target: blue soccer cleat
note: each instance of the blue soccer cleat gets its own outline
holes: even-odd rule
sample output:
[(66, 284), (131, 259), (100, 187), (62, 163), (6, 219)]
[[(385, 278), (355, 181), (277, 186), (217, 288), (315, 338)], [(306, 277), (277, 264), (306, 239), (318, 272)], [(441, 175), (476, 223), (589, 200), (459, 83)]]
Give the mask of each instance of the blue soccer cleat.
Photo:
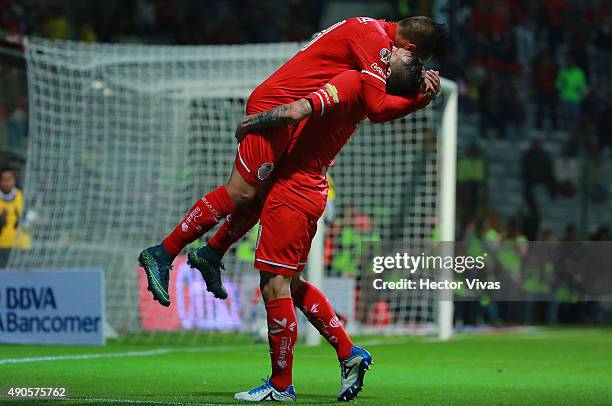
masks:
[(246, 392), (239, 392), (234, 395), (234, 399), (237, 400), (254, 402), (267, 401), (292, 402), (296, 401), (296, 394), (293, 385), (290, 385), (286, 390), (282, 391), (276, 390), (269, 379), (263, 382), (265, 383), (257, 387)]
[(355, 399), (364, 386), (363, 382), (366, 371), (369, 370), (373, 363), (371, 354), (367, 351), (359, 347), (353, 346), (350, 356), (345, 360), (341, 361), (340, 365), (341, 371), (341, 386), (338, 398), (339, 401), (349, 401)]

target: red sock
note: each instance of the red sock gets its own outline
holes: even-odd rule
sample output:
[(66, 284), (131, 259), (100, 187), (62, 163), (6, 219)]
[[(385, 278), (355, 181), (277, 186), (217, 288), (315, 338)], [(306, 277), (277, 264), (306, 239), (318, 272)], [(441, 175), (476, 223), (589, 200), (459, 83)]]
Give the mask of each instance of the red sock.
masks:
[(270, 379), (275, 388), (279, 390), (285, 390), (292, 382), (293, 349), (297, 336), (297, 321), (292, 298), (290, 296), (268, 301), (266, 304), (268, 331), (272, 370), (272, 374)]
[(220, 187), (207, 194), (195, 203), (183, 220), (179, 223), (175, 229), (162, 243), (165, 249), (170, 255), (175, 256), (188, 244), (194, 241), (203, 235), (219, 222), (222, 218), (226, 216), (233, 210), (235, 206), (226, 190), (224, 186)]
[(299, 289), (293, 296), (294, 304), (301, 310), (311, 323), (320, 333), (336, 350), (339, 360), (347, 359), (350, 355), (353, 344), (336, 315), (331, 305), (322, 291), (312, 284), (308, 282), (304, 281)]
[(226, 219), (221, 227), (217, 231), (209, 241), (208, 244), (214, 251), (221, 255), (225, 254), (231, 245), (241, 238), (258, 222), (261, 212), (262, 206), (259, 199), (255, 199), (252, 203), (246, 207), (236, 208)]

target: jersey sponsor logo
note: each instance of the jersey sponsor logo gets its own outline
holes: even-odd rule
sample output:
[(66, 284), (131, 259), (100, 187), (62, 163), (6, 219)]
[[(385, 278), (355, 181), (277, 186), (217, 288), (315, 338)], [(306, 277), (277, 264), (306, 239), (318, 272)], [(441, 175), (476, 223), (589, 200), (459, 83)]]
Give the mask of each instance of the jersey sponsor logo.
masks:
[(261, 180), (265, 180), (271, 173), (274, 169), (274, 164), (272, 163), (263, 163), (258, 170), (257, 175), (258, 179)]
[(286, 362), (286, 358), (288, 354), (292, 352), (292, 342), (291, 338), (287, 337), (282, 337), (281, 340), (278, 358), (277, 361), (277, 365), (281, 366), (282, 369), (283, 367), (281, 365)]
[(217, 222), (221, 219), (221, 216), (220, 215), (213, 207), (204, 196), (201, 200), (206, 206)]
[(386, 79), (387, 77), (385, 70), (383, 70), (377, 63), (373, 63), (372, 62), (371, 67), (375, 72), (379, 74), (382, 79)]
[[(183, 232), (187, 232), (189, 228), (189, 224), (202, 216), (202, 213), (199, 207), (196, 207), (190, 212), (185, 220), (181, 225), (181, 229)], [(196, 226), (196, 230), (200, 231), (201, 227), (197, 223)], [(216, 212), (212, 214), (216, 214)]]
[(387, 48), (382, 48), (380, 51), (381, 61), (385, 64), (389, 64), (390, 62), (391, 51)]
[(341, 324), (338, 318), (339, 317), (334, 316), (330, 321), (329, 323), (330, 327), (338, 328), (341, 327)]
[(339, 93), (336, 87), (333, 85), (329, 83), (325, 85), (325, 87), (327, 91), (332, 98), (335, 103), (339, 103)]

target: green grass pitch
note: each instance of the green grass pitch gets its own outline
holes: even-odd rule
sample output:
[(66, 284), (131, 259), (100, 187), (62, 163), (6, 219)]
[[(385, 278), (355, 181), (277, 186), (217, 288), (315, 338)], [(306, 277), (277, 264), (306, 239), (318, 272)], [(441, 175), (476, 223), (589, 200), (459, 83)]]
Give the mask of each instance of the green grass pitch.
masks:
[[(371, 351), (376, 364), (366, 377), (365, 388), (355, 403), (367, 405), (612, 405), (612, 329), (553, 329), (532, 333), (483, 335), (457, 335), (451, 342), (438, 342), (430, 337), (361, 337), (354, 340)], [(162, 342), (139, 345), (111, 342), (105, 347), (18, 346), (0, 345), (0, 386), (5, 392), (7, 385), (25, 387), (48, 386), (66, 386), (73, 400), (57, 402), (41, 400), (40, 404), (224, 404), (233, 403), (233, 393), (254, 387), (268, 374), (269, 364), (266, 346), (250, 344), (231, 336), (217, 345), (172, 346)], [(326, 345), (310, 348), (298, 344), (295, 349), (294, 380), (299, 402), (303, 404), (334, 403), (339, 381), (339, 368), (333, 351)], [(28, 357), (56, 357), (83, 355), (87, 358), (11, 363), (6, 360)], [(6, 398), (0, 398), (0, 403), (7, 404)], [(224, 341), (236, 343), (227, 345)]]

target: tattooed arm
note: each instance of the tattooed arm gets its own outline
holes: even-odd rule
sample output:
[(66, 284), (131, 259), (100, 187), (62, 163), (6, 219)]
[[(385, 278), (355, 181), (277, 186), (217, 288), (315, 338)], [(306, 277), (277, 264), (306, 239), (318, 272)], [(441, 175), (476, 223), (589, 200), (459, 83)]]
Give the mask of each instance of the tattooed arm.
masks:
[(293, 124), (297, 123), (311, 115), (313, 110), (311, 104), (305, 99), (301, 99), (291, 103), (282, 105), (266, 111), (244, 117), (236, 130), (235, 135), (238, 142), (242, 141), (248, 132), (256, 129), (276, 127), (281, 127), (289, 124)]

